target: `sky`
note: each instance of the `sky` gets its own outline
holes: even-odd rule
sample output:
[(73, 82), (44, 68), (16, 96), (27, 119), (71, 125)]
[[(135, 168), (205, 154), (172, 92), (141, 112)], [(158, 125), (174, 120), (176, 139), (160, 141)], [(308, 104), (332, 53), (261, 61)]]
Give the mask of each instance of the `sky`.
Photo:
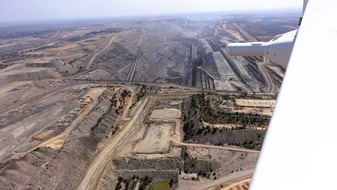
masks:
[(0, 0), (0, 22), (20, 21), (41, 20), (59, 20), (70, 19), (93, 18), (117, 17), (124, 16), (159, 15), (187, 13), (211, 12), (226, 11), (236, 11), (259, 10), (264, 11), (268, 10), (287, 9), (296, 9), (301, 10), (303, 1), (301, 0)]

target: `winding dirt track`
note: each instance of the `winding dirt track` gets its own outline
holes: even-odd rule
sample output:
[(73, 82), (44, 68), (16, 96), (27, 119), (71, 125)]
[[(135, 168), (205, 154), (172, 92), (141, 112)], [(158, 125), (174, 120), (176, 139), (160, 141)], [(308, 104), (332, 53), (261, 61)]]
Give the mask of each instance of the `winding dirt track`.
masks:
[(270, 75), (268, 71), (266, 70), (266, 66), (268, 63), (269, 62), (265, 59), (263, 62), (257, 63), (258, 67), (258, 68), (260, 71), (267, 84), (267, 86), (265, 88), (264, 92), (267, 92), (272, 93), (276, 92), (276, 88), (271, 76)]
[(96, 58), (96, 57), (107, 49), (111, 44), (114, 40), (115, 38), (115, 36), (112, 36), (110, 40), (102, 50), (101, 50), (95, 54), (94, 55), (90, 60), (86, 67), (86, 69), (89, 69), (92, 63)]
[[(261, 62), (257, 63), (258, 67), (259, 70), (267, 84), (265, 88), (264, 87), (264, 92), (275, 93), (277, 89), (272, 79), (272, 78), (266, 68), (266, 66), (269, 62), (265, 57), (263, 61), (264, 62)], [(240, 33), (247, 41), (251, 41), (253, 42), (257, 41), (257, 40), (240, 27), (238, 24), (233, 24)]]

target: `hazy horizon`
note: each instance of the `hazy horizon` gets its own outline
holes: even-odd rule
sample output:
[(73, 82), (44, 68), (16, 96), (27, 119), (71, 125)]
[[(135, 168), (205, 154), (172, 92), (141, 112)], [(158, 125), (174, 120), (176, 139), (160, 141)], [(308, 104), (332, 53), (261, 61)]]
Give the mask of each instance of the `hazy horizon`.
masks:
[(36, 21), (59, 20), (93, 19), (111, 18), (118, 17), (124, 17), (166, 15), (189, 14), (203, 13), (222, 12), (234, 13), (242, 11), (243, 13), (252, 12), (262, 12), (266, 11), (297, 10), (300, 12), (302, 8), (302, 1), (285, 0), (283, 1), (257, 0), (238, 0), (234, 1), (224, 0), (186, 0), (182, 1), (176, 0), (139, 0), (133, 1), (129, 0), (125, 0), (121, 2), (112, 0), (74, 0), (70, 1), (64, 0), (55, 0), (51, 1), (39, 0), (3, 0), (0, 9), (0, 22), (15, 22)]

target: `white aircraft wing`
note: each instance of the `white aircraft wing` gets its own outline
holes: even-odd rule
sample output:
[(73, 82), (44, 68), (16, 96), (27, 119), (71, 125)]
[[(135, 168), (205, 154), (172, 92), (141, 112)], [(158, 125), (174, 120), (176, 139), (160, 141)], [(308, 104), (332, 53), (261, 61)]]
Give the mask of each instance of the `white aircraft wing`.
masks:
[(250, 187), (251, 190), (287, 190), (292, 189), (296, 190), (319, 189), (337, 189), (336, 179), (337, 165), (337, 11), (334, 0), (309, 0), (304, 15), (296, 40), (270, 124), (264, 142), (253, 177)]

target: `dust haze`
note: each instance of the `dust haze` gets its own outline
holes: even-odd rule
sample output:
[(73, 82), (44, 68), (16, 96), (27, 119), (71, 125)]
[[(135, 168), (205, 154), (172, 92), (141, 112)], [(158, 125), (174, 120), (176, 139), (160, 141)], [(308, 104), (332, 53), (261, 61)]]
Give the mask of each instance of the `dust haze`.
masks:
[(243, 189), (248, 188), (282, 81), (286, 70), (262, 57), (229, 57), (224, 50), (226, 44), (233, 42), (268, 41), (278, 34), (298, 28), (298, 16), (293, 14), (253, 15), (233, 15), (205, 13), (175, 16), (146, 17), (58, 22), (29, 23), (0, 26), (0, 189), (145, 189), (149, 188), (184, 189)]

